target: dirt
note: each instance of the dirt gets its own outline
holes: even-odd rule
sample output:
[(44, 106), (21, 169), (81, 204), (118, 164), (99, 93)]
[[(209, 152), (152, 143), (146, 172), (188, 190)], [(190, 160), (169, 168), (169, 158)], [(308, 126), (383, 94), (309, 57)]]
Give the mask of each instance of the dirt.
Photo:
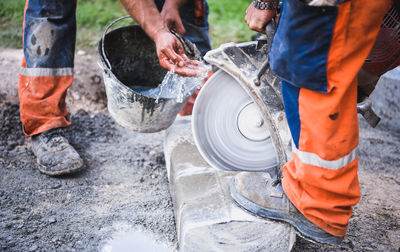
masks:
[[(35, 158), (30, 148), (30, 140), (25, 138), (22, 132), (16, 95), (16, 86), (17, 76), (5, 75), (7, 81), (2, 83), (0, 102), (0, 251), (96, 251), (120, 229), (133, 230), (146, 230), (154, 235), (154, 239), (173, 249), (176, 245), (176, 237), (172, 205), (169, 192), (162, 145), (164, 132), (153, 134), (141, 134), (126, 130), (119, 126), (110, 118), (105, 107), (105, 95), (100, 70), (97, 66), (95, 59), (86, 55), (78, 58), (76, 66), (76, 78), (67, 98), (71, 114), (72, 125), (66, 129), (65, 135), (83, 158), (87, 169), (73, 176), (49, 177), (40, 173), (37, 168)], [(21, 55), (20, 51), (5, 49), (0, 49), (1, 71), (18, 73), (20, 59), (16, 59), (15, 54)]]
[[(91, 114), (82, 110), (72, 116), (73, 125), (66, 130), (66, 136), (83, 157), (87, 170), (73, 176), (53, 178), (40, 174), (36, 168), (35, 158), (30, 149), (30, 144), (20, 132), (20, 123), (14, 120), (18, 117), (18, 105), (7, 104), (0, 114), (8, 116), (0, 118), (2, 129), (12, 126), (6, 130), (15, 136), (0, 134), (1, 143), (10, 143), (0, 150), (0, 165), (1, 169), (0, 188), (0, 222), (2, 232), (0, 232), (0, 250), (11, 251), (74, 251), (91, 251), (96, 250), (101, 241), (110, 237), (120, 223), (129, 223), (132, 227), (140, 226), (150, 230), (159, 235), (160, 240), (173, 244), (175, 240), (174, 221), (162, 149), (162, 134), (154, 134), (150, 136), (139, 135), (120, 128), (105, 114)], [(9, 119), (16, 124), (6, 123)]]
[[(40, 173), (36, 167), (35, 157), (30, 149), (30, 141), (23, 136), (19, 119), (17, 91), (17, 75), (22, 54), (20, 50), (6, 49), (0, 48), (0, 74), (2, 78), (0, 85), (0, 251), (92, 251), (101, 250), (103, 245), (116, 233), (124, 229), (145, 231), (150, 233), (153, 240), (165, 244), (172, 250), (177, 247), (175, 227), (172, 204), (170, 197), (162, 145), (164, 133), (144, 134), (137, 133), (121, 128), (111, 119), (106, 109), (106, 101), (100, 70), (96, 65), (97, 56), (87, 55), (78, 55), (76, 59), (76, 78), (67, 98), (71, 114), (72, 125), (66, 129), (66, 136), (82, 156), (87, 167), (85, 171), (71, 176), (49, 177)], [(400, 247), (400, 176), (398, 170), (400, 163), (400, 133), (381, 125), (373, 130), (360, 118), (360, 164), (359, 175), (362, 198), (354, 210), (354, 215), (351, 219), (347, 239), (342, 245), (334, 247), (316, 245), (298, 238), (293, 251), (398, 251)]]

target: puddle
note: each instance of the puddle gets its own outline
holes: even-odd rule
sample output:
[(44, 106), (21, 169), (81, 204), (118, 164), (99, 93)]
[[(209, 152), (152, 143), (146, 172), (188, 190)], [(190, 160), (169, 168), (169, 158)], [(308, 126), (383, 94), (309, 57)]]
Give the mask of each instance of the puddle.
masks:
[(130, 252), (134, 251), (159, 252), (171, 252), (176, 250), (170, 248), (165, 244), (160, 243), (156, 241), (155, 237), (151, 234), (138, 230), (130, 230), (128, 231), (121, 231), (114, 234), (111, 239), (105, 241), (99, 248), (99, 252)]

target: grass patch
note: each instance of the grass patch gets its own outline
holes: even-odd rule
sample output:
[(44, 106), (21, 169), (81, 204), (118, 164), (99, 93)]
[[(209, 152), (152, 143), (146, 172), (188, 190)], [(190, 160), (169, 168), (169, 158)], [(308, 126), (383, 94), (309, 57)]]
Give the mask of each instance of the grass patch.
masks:
[[(113, 20), (126, 14), (125, 10), (117, 0), (79, 0), (76, 14), (77, 18), (77, 49), (87, 50), (91, 51), (95, 50), (104, 29)], [(244, 21), (245, 11), (250, 2), (247, 0), (236, 0), (233, 2), (230, 0), (208, 0), (210, 11), (209, 17), (210, 29), (210, 35), (213, 47), (214, 48), (223, 43), (230, 42), (238, 42), (249, 41), (251, 36), (254, 32), (250, 31)], [(22, 29), (23, 15), (25, 0), (0, 0), (0, 46), (5, 47), (22, 48)], [(129, 24), (129, 22), (123, 22), (120, 26)]]
[(0, 46), (7, 47), (18, 48), (22, 48), (22, 30), (23, 14), (25, 2), (24, 0), (0, 0)]
[(245, 12), (251, 1), (247, 0), (208, 0), (210, 11), (209, 16), (210, 30), (210, 34), (212, 42), (213, 48), (218, 46), (223, 43), (232, 42), (242, 42), (249, 41), (254, 32), (250, 30), (244, 20)]
[(12, 18), (8, 17), (0, 17), (0, 46), (2, 47), (17, 48), (22, 48), (22, 23), (14, 22)]

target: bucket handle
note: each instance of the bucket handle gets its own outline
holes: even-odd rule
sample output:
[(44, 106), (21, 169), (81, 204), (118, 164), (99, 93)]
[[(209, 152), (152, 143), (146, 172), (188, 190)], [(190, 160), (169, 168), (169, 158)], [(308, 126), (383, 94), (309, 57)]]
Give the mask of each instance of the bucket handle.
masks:
[(101, 40), (101, 46), (102, 52), (106, 65), (109, 69), (110, 70), (112, 69), (111, 65), (105, 53), (104, 46), (104, 42), (105, 36), (108, 31), (111, 27), (112, 26), (116, 23), (124, 19), (129, 18), (130, 18), (130, 15), (128, 15), (118, 18), (109, 24), (103, 33)]

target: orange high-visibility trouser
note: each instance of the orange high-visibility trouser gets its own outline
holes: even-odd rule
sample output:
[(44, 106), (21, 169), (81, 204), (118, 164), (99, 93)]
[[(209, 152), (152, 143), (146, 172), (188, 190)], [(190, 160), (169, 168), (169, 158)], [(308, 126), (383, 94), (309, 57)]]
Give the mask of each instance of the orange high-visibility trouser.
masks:
[(389, 0), (372, 1), (368, 0), (353, 0), (343, 1), (336, 7), (311, 7), (298, 0), (285, 0), (280, 22), (271, 51), (271, 68), (282, 79), (282, 90), (286, 114), (293, 139), (293, 157), (283, 168), (282, 186), (289, 199), (305, 217), (324, 230), (335, 236), (345, 236), (349, 220), (352, 214), (352, 206), (358, 203), (360, 195), (357, 171), (358, 120), (356, 107), (357, 99), (357, 74), (373, 46), (385, 13), (393, 3)]
[(65, 98), (67, 90), (71, 85), (73, 81), (73, 71), (76, 25), (75, 19), (76, 1), (72, 0), (49, 1), (45, 0), (27, 0), (25, 7), (23, 43), (24, 45), (24, 55), (21, 72), (19, 76), (20, 115), (23, 126), (23, 130), (26, 136), (31, 136), (53, 128), (65, 127), (71, 124), (67, 114), (67, 110), (65, 102)]

